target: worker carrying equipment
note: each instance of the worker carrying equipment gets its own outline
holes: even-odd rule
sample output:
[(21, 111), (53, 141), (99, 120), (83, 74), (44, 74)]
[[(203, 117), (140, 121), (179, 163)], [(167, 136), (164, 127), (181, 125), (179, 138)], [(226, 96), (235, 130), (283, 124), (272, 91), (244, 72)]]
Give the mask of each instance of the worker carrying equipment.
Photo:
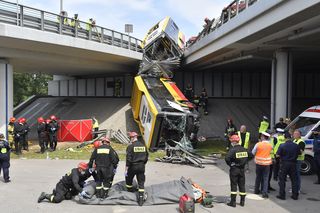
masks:
[(130, 193), (134, 191), (132, 183), (133, 183), (133, 178), (136, 176), (138, 184), (138, 202), (139, 206), (142, 206), (145, 200), (144, 186), (145, 180), (145, 166), (148, 160), (148, 152), (146, 147), (144, 143), (139, 140), (138, 139), (138, 134), (135, 132), (129, 132), (129, 136), (131, 141), (131, 144), (127, 147), (126, 154), (126, 172), (125, 170), (126, 184), (127, 189)]
[(85, 182), (89, 177), (93, 176), (95, 180), (95, 173), (93, 173), (89, 171), (87, 163), (83, 162), (80, 162), (77, 168), (72, 169), (71, 172), (68, 173), (64, 176), (62, 178), (57, 184), (55, 189), (52, 194), (47, 194), (44, 192), (41, 193), (38, 199), (38, 203), (39, 203), (46, 199), (47, 200), (52, 203), (59, 203), (64, 200), (71, 200), (73, 196), (74, 196), (80, 193), (80, 195), (84, 197), (88, 196), (88, 193), (85, 191), (83, 189)]
[(239, 192), (241, 200), (240, 201), (240, 205), (243, 206), (245, 205), (245, 198), (246, 194), (245, 185), (245, 166), (247, 163), (249, 158), (249, 154), (247, 150), (239, 144), (240, 139), (238, 135), (233, 135), (230, 137), (231, 147), (228, 153), (225, 158), (225, 160), (227, 164), (230, 168), (229, 173), (230, 177), (231, 189), (231, 200), (227, 205), (232, 207), (236, 207), (237, 185), (239, 188)]
[(108, 195), (109, 190), (111, 186), (112, 170), (111, 172), (112, 169), (117, 167), (119, 160), (118, 156), (116, 153), (108, 143), (111, 140), (107, 137), (103, 137), (105, 138), (101, 138), (102, 144), (102, 145), (95, 149), (92, 154), (90, 159), (89, 166), (92, 170), (94, 162), (96, 165), (96, 171), (97, 175), (96, 184), (96, 197), (102, 199), (100, 200), (104, 200)]

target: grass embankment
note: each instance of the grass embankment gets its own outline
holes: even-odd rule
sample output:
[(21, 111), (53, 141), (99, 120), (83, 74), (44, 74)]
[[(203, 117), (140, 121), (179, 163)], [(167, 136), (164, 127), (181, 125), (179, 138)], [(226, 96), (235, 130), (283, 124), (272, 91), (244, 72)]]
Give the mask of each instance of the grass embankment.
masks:
[[(48, 159), (46, 158), (55, 159), (65, 159), (84, 160), (88, 160), (90, 157), (93, 150), (92, 144), (82, 148), (76, 148), (80, 143), (59, 143), (56, 151), (52, 152), (48, 151), (42, 154), (39, 152), (41, 148), (37, 145), (30, 144), (29, 151), (23, 151), (22, 155), (16, 155), (15, 153), (11, 153), (11, 159), (17, 159), (21, 158), (26, 159)], [(196, 153), (206, 156), (206, 155), (214, 153), (218, 153), (225, 154), (225, 147), (223, 141), (217, 141), (207, 140), (209, 141), (199, 143), (197, 150), (196, 148)], [(116, 143), (112, 143), (112, 147), (116, 150), (119, 156), (120, 160), (125, 160), (126, 145)], [(165, 152), (160, 150), (156, 152), (149, 152), (149, 160), (153, 161), (154, 160), (159, 157), (163, 157), (165, 154)]]

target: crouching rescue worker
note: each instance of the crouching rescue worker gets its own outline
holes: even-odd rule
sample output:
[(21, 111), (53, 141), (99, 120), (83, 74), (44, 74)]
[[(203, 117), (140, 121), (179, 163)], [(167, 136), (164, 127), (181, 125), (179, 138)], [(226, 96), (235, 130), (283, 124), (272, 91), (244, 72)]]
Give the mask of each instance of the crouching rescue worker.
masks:
[(3, 171), (3, 176), (5, 183), (11, 182), (10, 181), (9, 173), (10, 161), (10, 148), (9, 144), (5, 139), (4, 135), (2, 134), (0, 134), (0, 174), (2, 169)]
[(110, 139), (107, 137), (103, 137), (105, 138), (101, 138), (102, 145), (95, 149), (92, 154), (90, 160), (89, 164), (89, 168), (93, 168), (93, 163), (95, 163), (96, 167), (96, 196), (97, 198), (101, 198), (101, 200), (105, 199), (108, 195), (109, 190), (111, 186), (112, 171), (114, 167), (117, 167), (119, 160), (118, 156), (111, 146), (107, 144), (109, 143), (110, 145)]
[(125, 169), (126, 185), (127, 189), (130, 193), (134, 191), (133, 186), (133, 180), (134, 176), (136, 176), (138, 184), (138, 202), (139, 206), (142, 206), (144, 202), (144, 194), (145, 172), (145, 166), (148, 160), (148, 152), (146, 147), (143, 142), (141, 142), (138, 138), (138, 134), (135, 132), (129, 132), (129, 136), (131, 141), (131, 144), (127, 147), (126, 154), (126, 171)]
[(233, 135), (230, 137), (231, 147), (225, 159), (226, 163), (230, 166), (229, 174), (230, 178), (231, 192), (231, 200), (227, 205), (232, 207), (236, 207), (237, 186), (239, 188), (239, 192), (241, 200), (240, 201), (240, 205), (243, 206), (245, 205), (245, 198), (246, 194), (245, 185), (245, 166), (247, 163), (249, 158), (249, 154), (247, 150), (239, 144), (240, 139), (238, 135)]
[(46, 127), (46, 123), (44, 119), (45, 118), (39, 117), (38, 120), (38, 128), (37, 126), (38, 137), (40, 149), (40, 152), (43, 153), (45, 152), (45, 150), (47, 142), (47, 136)]
[(38, 203), (39, 203), (46, 199), (50, 202), (53, 203), (59, 203), (64, 200), (68, 200), (72, 199), (72, 196), (76, 196), (79, 192), (82, 197), (87, 197), (89, 196), (87, 192), (83, 190), (83, 185), (84, 187), (85, 182), (92, 174), (91, 170), (88, 169), (88, 164), (84, 162), (80, 162), (77, 168), (72, 169), (71, 172), (68, 173), (64, 176), (62, 178), (57, 184), (55, 189), (54, 189), (52, 194), (47, 194), (44, 192), (41, 193), (38, 199)]

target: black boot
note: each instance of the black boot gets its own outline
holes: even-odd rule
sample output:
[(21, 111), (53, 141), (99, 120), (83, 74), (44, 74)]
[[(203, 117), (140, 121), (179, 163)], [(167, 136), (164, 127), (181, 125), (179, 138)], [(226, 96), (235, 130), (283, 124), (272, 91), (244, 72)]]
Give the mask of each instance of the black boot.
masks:
[(50, 201), (51, 195), (49, 194), (44, 193), (46, 192), (42, 192), (39, 197), (38, 199), (38, 203), (39, 203), (46, 199)]
[(242, 208), (245, 204), (245, 195), (240, 195), (241, 200), (240, 201), (240, 206), (242, 206)]
[(102, 191), (101, 189), (102, 193), (100, 200), (103, 200), (108, 197), (108, 195), (109, 189), (105, 190), (104, 188)]
[(231, 197), (231, 199), (229, 203), (226, 204), (231, 207), (236, 207), (236, 197), (237, 195), (236, 194), (232, 194)]
[(139, 192), (138, 195), (138, 205), (141, 206), (143, 205), (144, 201), (144, 192)]

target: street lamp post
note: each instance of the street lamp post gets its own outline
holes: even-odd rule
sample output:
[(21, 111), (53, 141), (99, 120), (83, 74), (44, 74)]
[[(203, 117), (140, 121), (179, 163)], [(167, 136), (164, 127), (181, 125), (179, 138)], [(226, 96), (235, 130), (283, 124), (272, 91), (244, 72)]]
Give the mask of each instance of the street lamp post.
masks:
[(63, 0), (60, 0), (60, 15), (63, 10)]

